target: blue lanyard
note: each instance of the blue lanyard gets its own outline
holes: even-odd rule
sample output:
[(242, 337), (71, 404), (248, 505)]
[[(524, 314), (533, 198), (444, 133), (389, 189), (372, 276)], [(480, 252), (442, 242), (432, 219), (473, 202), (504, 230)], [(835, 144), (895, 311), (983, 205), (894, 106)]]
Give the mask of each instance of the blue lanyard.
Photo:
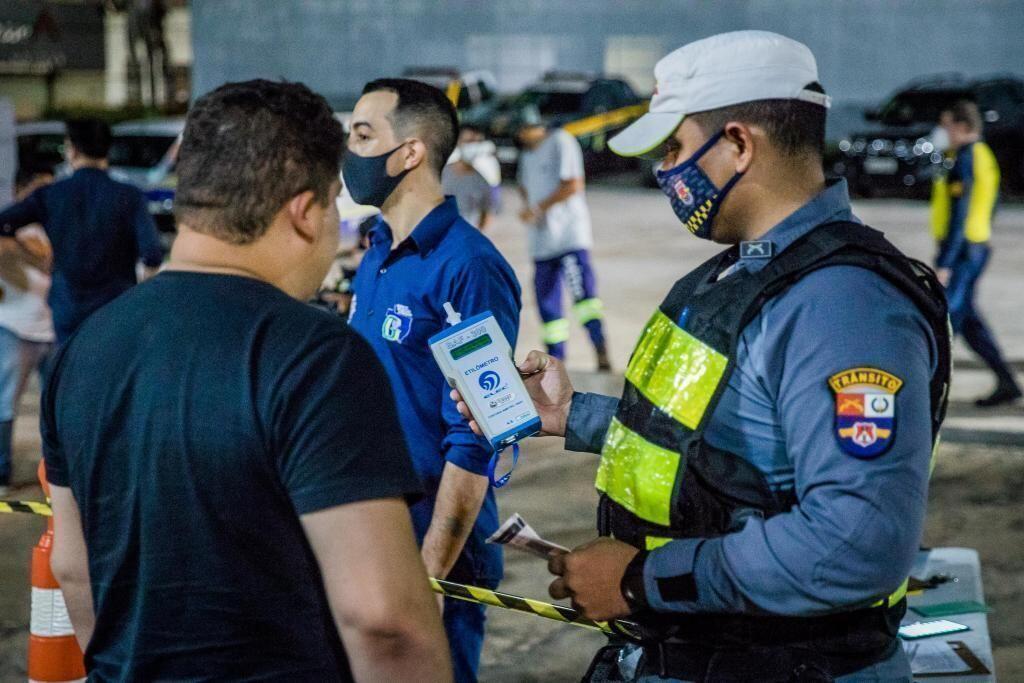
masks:
[(495, 473), (502, 451), (495, 450), (490, 460), (488, 467), (488, 477), (493, 488), (500, 488), (507, 484), (513, 472), (517, 465), (520, 453), (520, 447), (517, 442), (512, 445), (513, 452), (511, 469), (496, 480)]

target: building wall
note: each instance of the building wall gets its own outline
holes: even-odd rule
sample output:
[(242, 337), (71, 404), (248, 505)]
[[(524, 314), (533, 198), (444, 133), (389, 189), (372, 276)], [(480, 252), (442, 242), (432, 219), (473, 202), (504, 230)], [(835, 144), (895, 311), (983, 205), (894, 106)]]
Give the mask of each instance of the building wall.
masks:
[[(54, 80), (54, 107), (61, 108), (80, 106), (93, 107), (104, 101), (105, 80), (103, 71), (69, 71), (60, 73)], [(0, 80), (0, 95), (14, 103), (15, 113), (18, 120), (28, 120), (40, 118), (46, 110), (47, 102), (47, 86), (45, 76), (3, 76)]]
[(823, 84), (840, 100), (877, 100), (906, 80), (925, 74), (952, 71), (975, 74), (997, 71), (1024, 71), (1024, 1), (1007, 0), (663, 0), (375, 0), (193, 0), (194, 93), (202, 93), (227, 80), (257, 77), (281, 77), (304, 81), (327, 95), (354, 94), (368, 78), (396, 74), (409, 65), (491, 69), (503, 90), (517, 90), (549, 68), (622, 72), (641, 90), (653, 87), (650, 72), (659, 55), (685, 43), (720, 31), (757, 28), (777, 31), (807, 43), (818, 57)]
[(7, 98), (13, 105), (16, 117), (19, 120), (38, 118), (46, 108), (46, 84), (44, 78), (33, 76), (6, 76), (0, 77), (0, 97)]
[[(128, 101), (128, 31), (126, 14), (108, 12), (105, 17), (105, 35), (106, 81), (104, 102), (111, 107), (124, 106)], [(192, 62), (191, 25), (191, 12), (187, 6), (171, 7), (164, 20), (164, 35), (168, 60), (171, 67), (189, 68)], [(151, 101), (147, 80), (143, 80), (144, 91), (143, 96), (146, 103)], [(158, 92), (158, 100), (166, 101), (168, 93)], [(143, 53), (142, 47), (138, 46), (136, 54), (141, 57)]]

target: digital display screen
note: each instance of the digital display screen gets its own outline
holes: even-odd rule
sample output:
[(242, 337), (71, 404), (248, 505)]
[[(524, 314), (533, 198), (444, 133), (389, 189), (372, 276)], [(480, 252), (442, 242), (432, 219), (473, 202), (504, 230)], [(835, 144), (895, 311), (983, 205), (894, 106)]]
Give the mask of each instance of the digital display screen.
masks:
[(450, 351), (453, 360), (458, 360), (474, 352), (491, 344), (492, 340), (490, 336), (486, 333), (464, 344), (455, 348)]

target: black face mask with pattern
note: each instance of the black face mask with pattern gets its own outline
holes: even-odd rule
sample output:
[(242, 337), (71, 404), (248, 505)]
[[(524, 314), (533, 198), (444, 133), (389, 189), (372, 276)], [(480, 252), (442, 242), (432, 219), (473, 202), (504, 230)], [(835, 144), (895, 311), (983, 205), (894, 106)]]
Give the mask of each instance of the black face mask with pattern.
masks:
[(703, 239), (710, 239), (713, 220), (727, 194), (743, 174), (738, 171), (722, 188), (718, 188), (696, 162), (725, 135), (723, 130), (713, 136), (690, 157), (671, 169), (656, 171), (657, 181), (664, 194), (668, 197), (677, 216), (692, 234)]

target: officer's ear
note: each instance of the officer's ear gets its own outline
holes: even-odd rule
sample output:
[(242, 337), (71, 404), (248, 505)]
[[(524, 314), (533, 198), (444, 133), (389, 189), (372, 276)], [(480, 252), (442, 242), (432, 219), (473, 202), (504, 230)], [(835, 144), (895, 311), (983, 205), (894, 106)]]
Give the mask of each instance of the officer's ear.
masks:
[(731, 148), (735, 166), (735, 172), (740, 173), (746, 172), (752, 165), (756, 148), (757, 132), (754, 127), (746, 123), (734, 121), (727, 123), (724, 127), (724, 136)]

